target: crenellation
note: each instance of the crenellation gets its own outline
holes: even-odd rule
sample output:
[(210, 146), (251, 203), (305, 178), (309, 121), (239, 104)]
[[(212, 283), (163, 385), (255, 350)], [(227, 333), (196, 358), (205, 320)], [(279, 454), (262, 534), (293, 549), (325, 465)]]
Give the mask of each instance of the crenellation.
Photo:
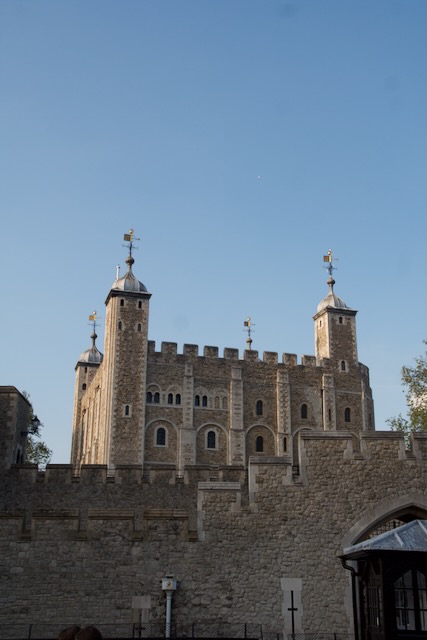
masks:
[(301, 361), (301, 365), (304, 366), (313, 367), (317, 366), (316, 356), (302, 355)]
[(298, 363), (297, 355), (295, 354), (287, 353), (283, 353), (282, 358), (282, 363), (285, 365), (292, 367), (296, 367)]
[(224, 348), (224, 353), (223, 351), (224, 359), (225, 359), (234, 361), (239, 360), (239, 350), (235, 348)]
[(277, 365), (278, 363), (278, 353), (276, 352), (272, 352), (267, 351), (263, 352), (263, 362), (267, 364), (273, 365)]
[(177, 354), (177, 343), (171, 342), (162, 342), (161, 345), (161, 352), (163, 355), (170, 356), (176, 356)]
[(218, 347), (214, 346), (205, 346), (203, 350), (203, 353), (204, 357), (209, 358), (218, 358), (218, 354), (219, 352)]
[(183, 355), (189, 358), (197, 358), (198, 356), (198, 345), (190, 344), (184, 344), (183, 347)]
[(245, 350), (244, 353), (244, 361), (253, 363), (255, 362), (259, 362), (259, 355), (257, 350)]

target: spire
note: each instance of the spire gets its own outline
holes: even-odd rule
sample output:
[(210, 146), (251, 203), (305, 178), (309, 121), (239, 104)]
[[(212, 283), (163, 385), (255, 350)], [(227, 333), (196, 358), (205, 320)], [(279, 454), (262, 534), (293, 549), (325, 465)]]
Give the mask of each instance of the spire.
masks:
[(317, 308), (317, 312), (329, 307), (344, 309), (348, 308), (344, 301), (339, 297), (335, 294), (333, 288), (335, 284), (335, 281), (333, 277), (333, 270), (337, 270), (333, 263), (338, 259), (336, 257), (334, 260), (333, 255), (331, 248), (323, 258), (323, 262), (328, 264), (324, 267), (328, 270), (329, 276), (327, 283), (329, 287), (329, 291), (327, 295), (319, 304)]
[(97, 322), (96, 324), (97, 314), (96, 309), (92, 314), (89, 315), (89, 320), (93, 326), (93, 330), (91, 336), (92, 344), (90, 348), (81, 354), (79, 358), (79, 362), (82, 362), (96, 364), (100, 364), (103, 359), (103, 355), (96, 346), (96, 341), (97, 337), (96, 330)]
[(128, 269), (125, 275), (121, 279), (119, 276), (119, 268), (116, 272), (116, 278), (112, 286), (112, 290), (117, 290), (135, 293), (146, 293), (147, 291), (146, 287), (135, 277), (132, 271), (132, 267), (135, 262), (132, 253), (134, 249), (134, 242), (140, 239), (134, 236), (134, 230), (130, 229), (129, 233), (124, 234), (124, 240), (129, 250), (129, 254), (126, 260), (126, 264), (128, 265)]
[(244, 322), (244, 327), (245, 327), (243, 331), (247, 331), (248, 336), (246, 340), (247, 346), (248, 344), (247, 348), (250, 352), (252, 343), (251, 333), (252, 329), (250, 328), (255, 325), (251, 322), (251, 317), (248, 317)]

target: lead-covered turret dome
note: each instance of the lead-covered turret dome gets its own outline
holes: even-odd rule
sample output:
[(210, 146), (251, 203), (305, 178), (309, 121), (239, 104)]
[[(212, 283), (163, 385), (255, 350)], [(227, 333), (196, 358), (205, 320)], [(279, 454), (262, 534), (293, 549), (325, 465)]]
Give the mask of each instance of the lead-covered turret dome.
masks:
[(134, 260), (131, 255), (126, 259), (126, 263), (128, 266), (128, 270), (125, 275), (121, 278), (116, 279), (112, 285), (111, 289), (114, 290), (137, 293), (142, 292), (147, 292), (147, 289), (144, 284), (139, 281), (134, 275), (132, 271), (132, 265), (134, 264)]
[(329, 286), (329, 291), (326, 297), (318, 304), (317, 309), (317, 313), (328, 307), (339, 309), (349, 309), (344, 300), (335, 294), (333, 288), (335, 281), (333, 278), (330, 278), (327, 283)]
[(81, 354), (78, 360), (79, 363), (100, 364), (103, 359), (103, 355), (98, 349), (95, 344), (97, 335), (94, 331), (91, 336), (92, 344), (90, 348)]

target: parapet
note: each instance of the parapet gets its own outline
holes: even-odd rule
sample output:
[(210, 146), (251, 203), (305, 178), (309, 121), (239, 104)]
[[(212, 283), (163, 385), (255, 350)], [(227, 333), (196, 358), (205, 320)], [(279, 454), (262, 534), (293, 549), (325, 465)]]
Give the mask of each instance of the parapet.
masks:
[(204, 353), (204, 357), (213, 358), (218, 358), (218, 347), (212, 346), (206, 346), (205, 345), (203, 355)]
[(176, 356), (177, 354), (177, 343), (171, 342), (162, 342), (161, 345), (161, 352), (163, 355)]

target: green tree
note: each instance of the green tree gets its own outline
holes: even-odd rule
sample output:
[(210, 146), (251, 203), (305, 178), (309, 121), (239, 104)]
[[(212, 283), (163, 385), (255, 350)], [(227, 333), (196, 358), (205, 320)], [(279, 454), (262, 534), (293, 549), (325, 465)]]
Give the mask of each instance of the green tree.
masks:
[(35, 414), (27, 392), (23, 391), (24, 396), (30, 404), (30, 408), (28, 418), (28, 433), (25, 451), (25, 461), (28, 462), (37, 464), (42, 467), (45, 467), (49, 462), (52, 456), (52, 451), (41, 439), (41, 430), (43, 425)]
[[(427, 431), (427, 348), (426, 353), (415, 359), (415, 366), (409, 367), (406, 366), (402, 367), (401, 374), (402, 385), (406, 390), (407, 416), (405, 417), (400, 414), (397, 417), (391, 418), (386, 421), (390, 426), (392, 431), (399, 431), (404, 433), (408, 437), (411, 432)], [(423, 343), (427, 346), (427, 340)]]

